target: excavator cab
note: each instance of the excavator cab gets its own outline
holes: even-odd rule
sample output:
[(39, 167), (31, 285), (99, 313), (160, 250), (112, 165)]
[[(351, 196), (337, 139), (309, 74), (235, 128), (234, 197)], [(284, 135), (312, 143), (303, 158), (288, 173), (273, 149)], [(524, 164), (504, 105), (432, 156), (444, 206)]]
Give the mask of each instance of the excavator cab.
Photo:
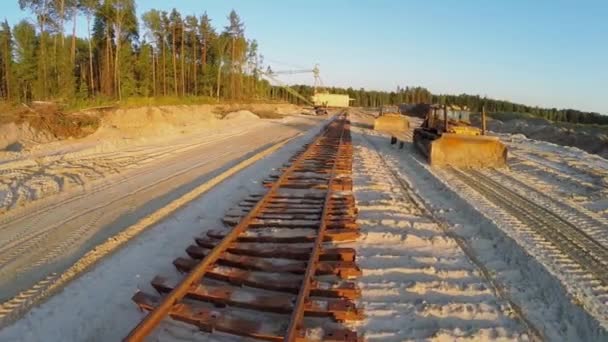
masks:
[(507, 153), (506, 146), (496, 137), (485, 135), (485, 111), (482, 111), (482, 129), (470, 125), (469, 112), (458, 108), (437, 107), (435, 106), (430, 108), (424, 121), (419, 128), (414, 129), (413, 139), (416, 146), (427, 158), (431, 166), (484, 167), (506, 167)]

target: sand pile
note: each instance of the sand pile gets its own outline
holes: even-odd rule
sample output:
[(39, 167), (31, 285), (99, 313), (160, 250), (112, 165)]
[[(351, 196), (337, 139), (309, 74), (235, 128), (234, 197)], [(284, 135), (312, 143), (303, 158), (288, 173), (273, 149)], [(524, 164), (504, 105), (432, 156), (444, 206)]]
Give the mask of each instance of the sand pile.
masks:
[(248, 110), (238, 110), (240, 111), (231, 112), (225, 115), (223, 119), (226, 120), (258, 120), (259, 118), (260, 117)]
[(248, 111), (256, 115), (261, 119), (280, 119), (288, 115), (296, 115), (302, 113), (302, 107), (291, 104), (263, 104), (257, 103), (255, 104), (231, 104), (219, 105), (214, 108), (214, 110), (219, 116), (223, 118), (229, 113), (243, 111)]
[(129, 109), (120, 109), (104, 114), (102, 118), (101, 128), (92, 136), (99, 138), (112, 138), (133, 139), (164, 136), (168, 135), (188, 133), (205, 128), (212, 128), (217, 126), (217, 120), (216, 116), (212, 111), (213, 106), (207, 105), (198, 105), (196, 106), (173, 106), (145, 107)]

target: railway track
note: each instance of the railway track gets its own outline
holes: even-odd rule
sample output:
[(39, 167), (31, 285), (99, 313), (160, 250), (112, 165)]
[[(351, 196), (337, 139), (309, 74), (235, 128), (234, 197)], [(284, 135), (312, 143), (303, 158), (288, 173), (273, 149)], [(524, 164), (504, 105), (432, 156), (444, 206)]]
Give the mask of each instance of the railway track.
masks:
[(551, 193), (540, 191), (528, 182), (526, 182), (526, 176), (515, 172), (509, 172), (503, 169), (489, 169), (487, 170), (482, 170), (483, 173), (507, 187), (525, 196), (536, 203), (555, 213), (587, 234), (603, 246), (608, 247), (608, 236), (605, 235), (608, 230), (608, 220), (579, 204), (573, 201), (562, 201)]
[(485, 174), (475, 170), (461, 170), (454, 168), (450, 169), (454, 176), (523, 223), (530, 227), (539, 235), (554, 245), (595, 278), (604, 286), (608, 286), (608, 249), (574, 224), (542, 206), (538, 204), (533, 200), (525, 197)]
[(343, 326), (342, 322), (362, 319), (363, 313), (352, 301), (360, 296), (360, 290), (350, 280), (362, 274), (355, 262), (355, 251), (351, 248), (342, 248), (335, 245), (341, 241), (352, 241), (358, 237), (358, 228), (355, 222), (357, 211), (352, 193), (352, 149), (349, 122), (345, 116), (341, 116), (328, 124), (319, 136), (291, 159), (279, 174), (272, 175), (263, 183), (268, 189), (265, 193), (250, 195), (224, 216), (224, 222), (231, 230), (209, 230), (205, 236), (196, 237), (193, 245), (185, 249), (189, 257), (180, 257), (173, 262), (176, 268), (185, 274), (181, 279), (158, 276), (150, 282), (159, 295), (139, 291), (131, 298), (140, 308), (151, 312), (126, 336), (125, 341), (140, 341), (148, 335), (167, 317), (193, 325), (206, 332), (215, 331), (269, 341), (321, 340), (328, 341), (358, 341), (357, 333)]

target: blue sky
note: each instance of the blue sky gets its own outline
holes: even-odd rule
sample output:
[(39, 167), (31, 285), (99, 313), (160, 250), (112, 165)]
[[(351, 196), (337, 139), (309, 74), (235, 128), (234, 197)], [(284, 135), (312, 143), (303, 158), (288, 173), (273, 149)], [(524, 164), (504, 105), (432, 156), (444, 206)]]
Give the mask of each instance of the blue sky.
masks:
[[(137, 2), (139, 15), (149, 8), (169, 10), (175, 7), (185, 14), (200, 14), (206, 10), (217, 28), (225, 26), (227, 13), (234, 7), (245, 23), (247, 36), (258, 40), (261, 52), (274, 70), (310, 68), (317, 62), (320, 66), (322, 79), (326, 85), (371, 89), (394, 90), (398, 86), (425, 86), (435, 93), (461, 93), (478, 94), (530, 105), (587, 110), (608, 114), (608, 0), (506, 0), (502, 1), (462, 0), (359, 0), (310, 0), (304, 1), (282, 0), (183, 0), (179, 1), (141, 0)], [(1, 13), (13, 24), (30, 13), (20, 11), (16, 0), (1, 0)], [(312, 75), (282, 76), (283, 81), (312, 83)], [(78, 30), (85, 33), (84, 20)]]

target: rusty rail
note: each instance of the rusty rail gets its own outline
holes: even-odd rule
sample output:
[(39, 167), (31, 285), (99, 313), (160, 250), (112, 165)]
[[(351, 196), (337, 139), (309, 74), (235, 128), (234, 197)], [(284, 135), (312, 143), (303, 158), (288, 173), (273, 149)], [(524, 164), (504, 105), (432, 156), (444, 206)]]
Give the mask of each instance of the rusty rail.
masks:
[[(356, 210), (351, 194), (336, 194), (333, 190), (351, 190), (352, 149), (348, 121), (345, 116), (330, 122), (319, 136), (291, 161), (290, 165), (278, 176), (272, 177), (264, 183), (270, 188), (263, 196), (251, 196), (240, 206), (250, 210), (242, 217), (227, 215), (224, 222), (234, 227), (228, 232), (209, 231), (206, 238), (196, 238), (197, 246), (188, 247), (187, 252), (192, 259), (178, 258), (173, 262), (177, 269), (188, 274), (175, 285), (163, 277), (154, 278), (151, 285), (160, 293), (168, 293), (162, 300), (142, 292), (135, 293), (133, 300), (143, 309), (151, 311), (126, 337), (124, 341), (142, 341), (167, 316), (196, 325), (207, 331), (217, 330), (239, 335), (274, 341), (294, 341), (307, 335), (302, 323), (305, 315), (330, 317), (337, 321), (360, 319), (361, 313), (350, 300), (357, 297), (360, 292), (353, 283), (339, 282), (329, 286), (321, 284), (314, 279), (316, 275), (333, 275), (343, 279), (357, 276), (360, 272), (354, 263), (354, 250), (346, 248), (324, 248), (324, 242), (354, 239), (358, 235), (354, 217)], [(286, 331), (265, 332), (260, 325), (250, 320), (232, 316), (230, 312), (220, 314), (204, 307), (196, 309), (184, 301), (185, 297), (216, 305), (290, 314), (290, 319)], [(316, 230), (316, 235), (266, 236), (251, 236), (243, 233), (253, 230), (263, 230), (268, 228), (281, 230), (295, 228)], [(279, 293), (249, 295), (245, 290), (202, 283), (205, 279), (272, 291), (299, 293), (294, 301), (289, 294)], [(326, 339), (333, 340), (338, 336), (343, 336), (342, 340), (357, 340), (356, 333), (345, 329), (324, 329)], [(299, 285), (297, 279), (271, 278), (270, 273), (303, 274)], [(278, 190), (317, 191), (310, 194), (284, 194)], [(289, 244), (311, 242), (313, 246), (294, 248)], [(289, 262), (275, 263), (273, 258), (289, 259)], [(241, 245), (256, 242), (256, 248), (248, 248)], [(320, 296), (322, 301), (311, 301), (310, 296)], [(276, 245), (265, 249), (264, 243), (271, 243)], [(322, 197), (318, 191), (326, 191)]]
[(344, 131), (348, 128), (344, 128), (340, 134), (338, 146), (338, 155), (334, 160), (328, 185), (328, 190), (325, 197), (321, 217), (320, 227), (318, 229), (317, 235), (314, 243), (313, 250), (307, 263), (307, 267), (290, 321), (284, 341), (287, 342), (293, 341), (299, 336), (301, 329), (301, 325), (304, 315), (304, 310), (306, 303), (309, 299), (310, 292), (318, 263), (321, 246), (324, 240), (325, 232), (327, 225), (327, 214), (331, 200), (332, 193), (332, 189), (340, 156), (340, 150), (343, 146)]

